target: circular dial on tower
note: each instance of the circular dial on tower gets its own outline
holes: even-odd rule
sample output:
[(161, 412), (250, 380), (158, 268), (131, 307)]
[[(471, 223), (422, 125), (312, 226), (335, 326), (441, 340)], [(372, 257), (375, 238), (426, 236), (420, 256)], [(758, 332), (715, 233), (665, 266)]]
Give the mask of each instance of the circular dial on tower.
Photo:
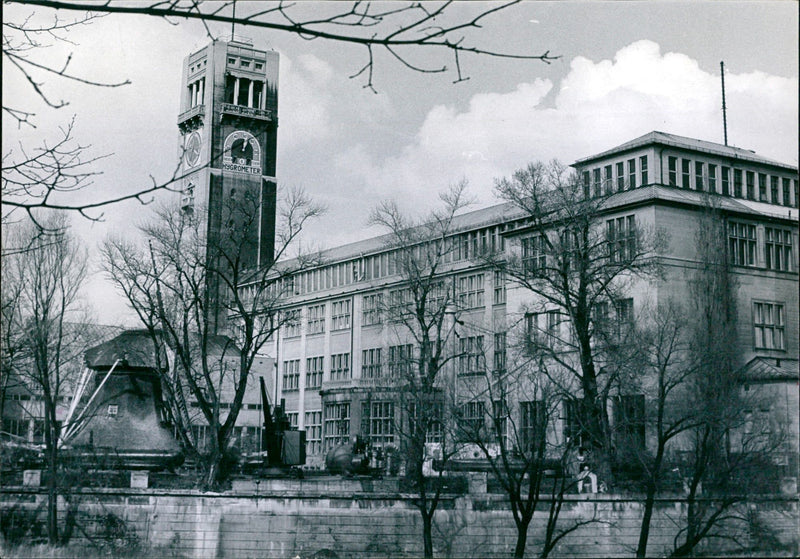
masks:
[(199, 133), (195, 131), (187, 138), (185, 145), (184, 157), (188, 167), (192, 167), (196, 165), (200, 157), (201, 145), (201, 138)]
[(261, 152), (259, 143), (253, 135), (248, 132), (239, 130), (232, 132), (225, 140), (223, 148), (223, 170), (256, 175), (261, 175)]

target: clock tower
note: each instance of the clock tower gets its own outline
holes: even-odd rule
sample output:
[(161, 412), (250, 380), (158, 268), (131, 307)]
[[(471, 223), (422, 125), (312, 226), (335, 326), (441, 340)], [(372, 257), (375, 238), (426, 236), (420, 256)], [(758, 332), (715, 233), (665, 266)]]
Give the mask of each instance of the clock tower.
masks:
[[(274, 255), (276, 208), (276, 157), (279, 57), (277, 52), (257, 49), (250, 42), (237, 38), (233, 40), (217, 40), (184, 58), (179, 118), (182, 189), (181, 205), (185, 212), (202, 212), (209, 251), (208, 257), (213, 258), (210, 249), (226, 241), (226, 226), (242, 221), (241, 256), (245, 268), (254, 269), (271, 265)], [(212, 324), (225, 324), (218, 301), (224, 296), (219, 286), (208, 284)], [(232, 214), (231, 207), (239, 208), (239, 216)]]

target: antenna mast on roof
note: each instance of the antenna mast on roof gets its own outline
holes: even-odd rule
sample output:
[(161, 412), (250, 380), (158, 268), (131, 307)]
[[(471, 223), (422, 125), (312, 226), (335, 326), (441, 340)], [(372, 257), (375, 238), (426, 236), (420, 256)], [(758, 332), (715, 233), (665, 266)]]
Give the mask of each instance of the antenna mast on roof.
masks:
[(728, 144), (727, 126), (726, 111), (725, 91), (724, 68), (724, 61), (720, 61), (721, 73), (722, 97), (723, 128), (724, 130), (724, 145), (727, 146)]
[(232, 5), (232, 11), (231, 32), (231, 41), (235, 41), (235, 32), (234, 34), (235, 26), (235, 10), (236, 2), (237, 1), (233, 0)]

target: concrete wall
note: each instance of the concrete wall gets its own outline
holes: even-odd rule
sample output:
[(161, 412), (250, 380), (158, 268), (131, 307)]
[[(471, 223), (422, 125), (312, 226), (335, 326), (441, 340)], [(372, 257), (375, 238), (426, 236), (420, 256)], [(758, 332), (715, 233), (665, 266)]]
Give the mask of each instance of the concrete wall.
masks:
[[(309, 557), (327, 548), (339, 557), (414, 557), (422, 555), (420, 516), (410, 496), (386, 490), (387, 482), (368, 480), (363, 482), (334, 480), (327, 483), (295, 481), (270, 484), (269, 480), (239, 484), (237, 491), (216, 494), (191, 491), (127, 490), (99, 490), (72, 496), (73, 502), (81, 502), (79, 524), (88, 536), (108, 525), (109, 513), (122, 520), (129, 536), (133, 533), (160, 554), (191, 557)], [(446, 496), (437, 512), (434, 532), (436, 557), (508, 557), (513, 554), (516, 532), (508, 506), (501, 495)], [(642, 509), (640, 502), (623, 496), (575, 496), (565, 502), (558, 527), (564, 528), (593, 518), (599, 521), (580, 528), (562, 540), (552, 557), (629, 557), (634, 555)], [(798, 500), (776, 498), (740, 507), (749, 522), (737, 526), (751, 556), (771, 555), (796, 556), (798, 549)], [(649, 553), (652, 557), (663, 556), (671, 547), (681, 519), (686, 513), (686, 503), (678, 498), (658, 500), (651, 530)], [(5, 525), (13, 507), (37, 511), (44, 521), (46, 494), (5, 488), (0, 503)], [(535, 515), (528, 541), (528, 555), (538, 556), (549, 503), (544, 502)], [(719, 554), (731, 544), (718, 541), (706, 551)], [(76, 538), (87, 537), (76, 530)]]

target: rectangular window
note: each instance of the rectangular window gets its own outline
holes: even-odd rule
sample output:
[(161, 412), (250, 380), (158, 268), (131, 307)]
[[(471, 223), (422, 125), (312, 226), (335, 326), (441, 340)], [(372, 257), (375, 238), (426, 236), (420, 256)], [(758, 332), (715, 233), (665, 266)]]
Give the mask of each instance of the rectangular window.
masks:
[(641, 185), (645, 186), (649, 184), (648, 168), (648, 160), (647, 156), (642, 156), (639, 158), (641, 177)]
[(598, 197), (602, 196), (602, 190), (601, 169), (597, 168), (593, 170), (594, 187), (595, 197)]
[(388, 371), (390, 376), (394, 378), (399, 377), (403, 377), (411, 373), (413, 361), (413, 344), (406, 344), (404, 345), (390, 346), (388, 357)]
[(681, 168), (681, 187), (685, 189), (690, 189), (691, 165), (691, 161), (686, 159), (682, 159), (681, 162), (682, 167)]
[(381, 323), (381, 317), (382, 293), (375, 293), (377, 294), (365, 295), (362, 298), (362, 326), (377, 325)]
[(283, 368), (282, 389), (284, 392), (291, 391), (295, 391), (299, 389), (300, 369), (300, 359), (295, 360), (287, 360), (283, 362)]
[(325, 330), (325, 304), (310, 306), (307, 309), (307, 333), (308, 335), (323, 333)]
[(485, 403), (482, 401), (472, 401), (462, 404), (459, 411), (461, 418), (460, 427), (463, 435), (462, 440), (466, 442), (478, 442), (483, 440), (485, 421)]
[(668, 186), (677, 186), (677, 157), (668, 156)]
[(392, 321), (400, 321), (409, 311), (409, 306), (411, 302), (411, 291), (407, 288), (402, 288), (389, 291), (389, 316)]
[(325, 420), (324, 425), (325, 445), (325, 449), (328, 450), (336, 446), (348, 443), (350, 436), (350, 402), (343, 402), (341, 403), (331, 403), (325, 405)]
[(330, 381), (343, 381), (351, 379), (350, 366), (350, 353), (342, 353), (340, 354), (335, 354), (331, 355), (331, 368)]
[(479, 308), (484, 306), (484, 274), (480, 273), (458, 278), (458, 301), (460, 308), (464, 309)]
[(695, 164), (695, 190), (700, 191), (704, 191), (704, 180), (703, 171), (704, 163), (696, 161)]
[(623, 263), (631, 261), (636, 256), (637, 244), (637, 233), (635, 219), (635, 215), (628, 216), (607, 220), (607, 229), (606, 234), (608, 245), (608, 250), (609, 260), (613, 263)]
[(373, 349), (362, 350), (362, 367), (361, 378), (380, 378), (382, 374), (382, 348), (373, 348)]
[(645, 426), (646, 422), (645, 409), (645, 398), (643, 394), (617, 396), (614, 400), (614, 412), (616, 443), (618, 448), (641, 449), (645, 448)]
[(730, 191), (730, 168), (725, 166), (721, 166), (721, 178), (722, 194), (726, 196), (730, 196), (731, 192)]
[(793, 262), (792, 239), (791, 231), (782, 229), (766, 227), (765, 230), (765, 256), (767, 269), (782, 271), (791, 271)]
[(633, 325), (634, 321), (634, 315), (633, 298), (626, 298), (624, 299), (618, 299), (614, 301), (614, 304), (616, 316), (616, 330), (615, 332), (617, 339), (621, 339), (629, 332)]
[(502, 271), (494, 270), (494, 282), (493, 305), (506, 304), (506, 282), (505, 275)]
[(521, 450), (526, 453), (528, 458), (538, 456), (540, 451), (544, 452), (546, 445), (546, 413), (545, 402), (541, 400), (520, 402), (521, 421), (520, 438)]
[(742, 185), (743, 187), (742, 171), (739, 169), (733, 169), (734, 179), (734, 190), (733, 195), (738, 198), (742, 198)]
[(560, 333), (560, 312), (555, 310), (545, 312), (529, 313), (525, 315), (526, 325), (527, 341), (530, 350), (534, 351), (546, 346), (552, 348), (558, 342)]
[(612, 165), (606, 165), (604, 168), (604, 191), (606, 195), (610, 195), (612, 192), (612, 182), (613, 178), (612, 176), (613, 170)]
[(485, 369), (484, 365), (485, 361), (483, 350), (483, 336), (470, 336), (459, 338), (459, 374), (479, 374), (483, 373)]
[(618, 162), (616, 165), (616, 173), (617, 191), (621, 192), (625, 190), (625, 179), (624, 162)]
[(547, 263), (547, 241), (544, 235), (539, 234), (532, 237), (522, 239), (522, 264), (525, 277), (530, 278), (541, 277), (545, 275)]
[(394, 403), (389, 401), (362, 402), (361, 429), (362, 435), (366, 437), (373, 446), (381, 446), (394, 444), (395, 423), (394, 410)]
[(434, 400), (419, 408), (422, 412), (418, 411), (417, 404), (413, 402), (408, 405), (409, 417), (408, 433), (413, 438), (419, 427), (425, 430), (425, 442), (430, 444), (435, 443), (441, 443), (443, 439), (443, 423), (442, 421), (444, 408), (442, 400)]
[(493, 435), (497, 438), (505, 448), (509, 448), (508, 434), (509, 414), (507, 403), (504, 399), (497, 399), (492, 402)]
[(791, 187), (791, 183), (790, 179), (782, 178), (782, 204), (785, 206), (791, 206), (790, 195)]
[(285, 316), (285, 337), (289, 338), (293, 337), (297, 337), (301, 335), (301, 328), (300, 309), (293, 309), (295, 310), (286, 311)]
[(506, 362), (507, 350), (506, 348), (507, 338), (506, 332), (494, 333), (493, 371), (497, 374), (504, 374), (506, 371)]
[(779, 303), (755, 302), (753, 310), (753, 319), (755, 346), (758, 349), (770, 349), (785, 350), (785, 332), (784, 305)]
[(331, 330), (333, 331), (338, 330), (349, 329), (350, 327), (351, 309), (351, 302), (348, 298), (347, 300), (335, 301), (331, 304), (332, 310), (332, 319)]
[(632, 189), (636, 188), (637, 183), (636, 180), (636, 160), (631, 158), (628, 162), (628, 174), (629, 188)]
[(565, 443), (582, 444), (582, 433), (583, 431), (581, 417), (581, 404), (579, 400), (570, 398), (566, 398), (562, 400), (562, 433)]
[(754, 225), (736, 222), (729, 222), (728, 230), (729, 248), (729, 257), (731, 265), (752, 267), (756, 265), (756, 229)]
[(708, 180), (709, 192), (713, 193), (717, 193), (717, 165), (709, 164), (708, 167)]
[(305, 421), (304, 425), (306, 432), (306, 451), (308, 455), (317, 455), (321, 453), (322, 447), (322, 411), (319, 410), (305, 412)]
[(584, 198), (588, 200), (591, 196), (591, 179), (589, 171), (582, 171), (582, 182)]
[(312, 389), (321, 387), (324, 373), (324, 357), (320, 356), (318, 357), (306, 358), (306, 388)]
[(770, 176), (770, 202), (773, 204), (780, 204), (779, 197), (779, 177), (775, 176)]
[(764, 202), (768, 202), (767, 191), (767, 176), (761, 173), (758, 174), (759, 196), (759, 201)]
[(756, 200), (755, 195), (755, 179), (754, 172), (750, 171), (746, 171), (746, 181), (747, 195), (747, 199), (752, 200)]

